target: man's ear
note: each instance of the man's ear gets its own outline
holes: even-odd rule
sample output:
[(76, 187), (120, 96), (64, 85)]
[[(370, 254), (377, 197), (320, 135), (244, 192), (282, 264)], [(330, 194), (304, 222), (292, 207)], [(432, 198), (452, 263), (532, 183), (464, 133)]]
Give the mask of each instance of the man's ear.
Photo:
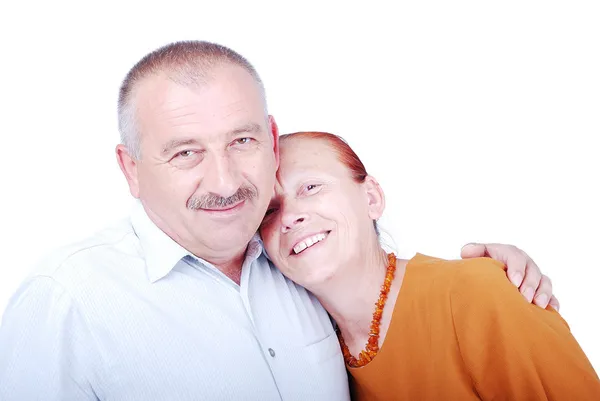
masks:
[(269, 128), (271, 132), (271, 134), (273, 138), (273, 149), (275, 156), (276, 165), (276, 169), (280, 168), (279, 167), (280, 154), (279, 151), (279, 132), (277, 124), (273, 116), (269, 114)]
[(123, 144), (118, 144), (115, 150), (118, 164), (126, 179), (130, 190), (131, 195), (136, 198), (139, 198), (138, 166), (138, 161), (132, 157), (127, 149)]
[(367, 196), (369, 216), (372, 220), (378, 220), (382, 215), (385, 208), (385, 196), (383, 191), (381, 187), (375, 178), (369, 175), (368, 175), (365, 180), (363, 184)]

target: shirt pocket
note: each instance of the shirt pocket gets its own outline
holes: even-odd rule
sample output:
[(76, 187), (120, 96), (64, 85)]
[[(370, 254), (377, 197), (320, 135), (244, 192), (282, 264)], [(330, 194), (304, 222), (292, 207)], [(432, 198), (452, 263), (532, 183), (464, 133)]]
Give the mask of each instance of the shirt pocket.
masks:
[(311, 344), (309, 344), (301, 348), (300, 352), (305, 353), (306, 359), (312, 362), (319, 363), (325, 362), (336, 357), (341, 360), (341, 350), (337, 335), (333, 332), (325, 338)]

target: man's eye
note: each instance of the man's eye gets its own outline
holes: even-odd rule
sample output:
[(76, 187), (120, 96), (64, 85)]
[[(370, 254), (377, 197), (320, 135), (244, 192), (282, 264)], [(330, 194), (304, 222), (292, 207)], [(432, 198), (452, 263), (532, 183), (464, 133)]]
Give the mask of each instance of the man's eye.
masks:
[(252, 138), (246, 137), (242, 138), (239, 138), (235, 140), (235, 144), (243, 145), (247, 144), (251, 142)]
[(181, 169), (185, 169), (194, 167), (199, 164), (202, 160), (204, 156), (204, 152), (197, 150), (182, 150), (184, 151), (177, 152), (169, 161), (170, 164), (176, 167)]
[(306, 186), (306, 190), (309, 191), (311, 191), (319, 187), (319, 185), (315, 184), (310, 184)]
[(179, 156), (180, 156), (184, 158), (189, 157), (195, 154), (195, 152), (191, 150), (187, 150), (180, 152), (176, 155)]

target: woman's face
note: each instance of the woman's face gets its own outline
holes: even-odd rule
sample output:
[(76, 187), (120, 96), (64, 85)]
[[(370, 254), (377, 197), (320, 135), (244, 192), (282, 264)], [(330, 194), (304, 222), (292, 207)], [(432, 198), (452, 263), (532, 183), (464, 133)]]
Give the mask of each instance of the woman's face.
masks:
[(349, 263), (355, 262), (362, 248), (367, 248), (369, 241), (377, 240), (372, 221), (380, 217), (384, 206), (383, 195), (377, 182), (370, 176), (362, 183), (355, 182), (346, 166), (339, 161), (338, 154), (324, 140), (305, 138), (290, 138), (280, 143), (280, 166), (277, 176), (276, 191), (260, 229), (265, 247), (272, 261), (286, 276), (306, 287), (324, 282), (338, 273)]

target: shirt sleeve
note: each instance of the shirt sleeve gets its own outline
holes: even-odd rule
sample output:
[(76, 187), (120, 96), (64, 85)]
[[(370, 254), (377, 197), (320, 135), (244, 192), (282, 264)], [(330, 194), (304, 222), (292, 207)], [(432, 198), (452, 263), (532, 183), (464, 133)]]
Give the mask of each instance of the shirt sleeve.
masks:
[(89, 342), (84, 340), (85, 329), (81, 318), (71, 298), (57, 282), (49, 277), (35, 277), (26, 281), (12, 298), (4, 314), (0, 334), (0, 400), (6, 401), (19, 400), (67, 401), (74, 400), (98, 400), (85, 376), (87, 371), (86, 360), (89, 356)]
[(503, 399), (570, 400), (600, 400), (600, 381), (591, 364), (559, 314), (550, 307), (545, 310), (527, 302), (507, 279), (500, 263), (486, 259), (474, 259), (457, 270), (450, 297), (456, 336), (464, 362), (472, 378), (474, 387), (483, 400)]

